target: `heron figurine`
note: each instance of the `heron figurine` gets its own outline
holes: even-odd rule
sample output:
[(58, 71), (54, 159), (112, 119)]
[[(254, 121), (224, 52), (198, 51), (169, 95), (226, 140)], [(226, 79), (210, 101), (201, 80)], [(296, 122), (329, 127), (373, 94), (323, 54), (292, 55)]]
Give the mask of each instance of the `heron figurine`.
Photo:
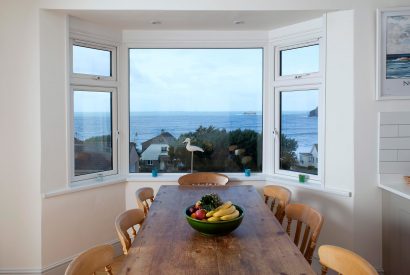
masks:
[(183, 142), (184, 143), (186, 143), (186, 149), (191, 152), (191, 173), (193, 173), (193, 153), (196, 151), (204, 152), (205, 151), (201, 148), (200, 147), (191, 145), (191, 140), (190, 138), (186, 138)]

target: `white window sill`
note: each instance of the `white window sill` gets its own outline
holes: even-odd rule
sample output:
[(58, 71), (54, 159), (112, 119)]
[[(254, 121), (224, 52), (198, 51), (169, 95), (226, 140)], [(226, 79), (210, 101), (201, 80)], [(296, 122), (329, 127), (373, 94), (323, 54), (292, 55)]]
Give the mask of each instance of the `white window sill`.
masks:
[[(278, 175), (269, 175), (261, 173), (254, 173), (247, 177), (242, 173), (223, 173), (229, 177), (230, 181), (234, 182), (247, 181), (266, 181), (268, 185), (269, 183), (273, 183), (286, 186), (291, 186), (299, 188), (303, 188), (325, 193), (336, 195), (344, 197), (351, 197), (352, 193), (351, 191), (333, 188), (324, 188), (322, 184), (318, 181), (310, 180), (304, 183), (300, 183), (297, 178), (292, 177), (288, 176)], [(177, 182), (178, 178), (185, 173), (165, 174), (161, 174), (159, 173), (157, 177), (152, 177), (150, 173), (143, 173), (139, 174), (130, 174), (127, 178), (127, 182)]]
[[(152, 177), (150, 173), (143, 173), (139, 174), (129, 174), (128, 177), (117, 175), (104, 177), (102, 181), (98, 179), (86, 180), (79, 182), (73, 183), (66, 187), (66, 188), (50, 192), (43, 194), (43, 198), (49, 198), (71, 193), (98, 188), (121, 183), (130, 182), (161, 182), (165, 183), (170, 182), (176, 183), (179, 177), (185, 174), (182, 173), (174, 174), (160, 174), (156, 177)], [(353, 195), (350, 191), (332, 188), (324, 188), (318, 181), (309, 180), (305, 183), (298, 182), (297, 178), (279, 175), (268, 175), (260, 173), (254, 173), (248, 177), (241, 173), (226, 173), (232, 182), (253, 181), (266, 181), (267, 184), (277, 184), (285, 186), (308, 189), (320, 192), (327, 193), (344, 197), (350, 197)]]
[[(142, 173), (138, 174), (137, 173), (133, 174), (129, 174), (127, 178), (127, 182), (177, 182), (180, 177), (187, 173), (173, 173), (175, 174), (167, 173), (158, 173), (158, 177), (152, 177), (151, 173)], [(228, 176), (230, 181), (236, 182), (239, 181), (265, 181), (266, 178), (264, 174), (260, 173), (255, 173), (250, 176), (246, 176), (242, 173), (223, 173)]]
[(87, 190), (103, 187), (120, 183), (122, 183), (127, 182), (126, 177), (118, 175), (114, 175), (112, 176), (107, 176), (102, 178), (104, 179), (93, 179), (80, 181), (73, 183), (69, 184), (66, 188), (50, 192), (43, 194), (43, 198), (49, 198), (67, 194)]
[(277, 184), (285, 186), (289, 186), (294, 187), (308, 189), (320, 192), (336, 195), (344, 197), (352, 197), (352, 192), (347, 190), (339, 189), (334, 188), (324, 187), (320, 182), (312, 180), (308, 180), (307, 182), (301, 183), (299, 182), (297, 178), (289, 177), (291, 176), (273, 175), (266, 175), (265, 178), (268, 184), (271, 183)]

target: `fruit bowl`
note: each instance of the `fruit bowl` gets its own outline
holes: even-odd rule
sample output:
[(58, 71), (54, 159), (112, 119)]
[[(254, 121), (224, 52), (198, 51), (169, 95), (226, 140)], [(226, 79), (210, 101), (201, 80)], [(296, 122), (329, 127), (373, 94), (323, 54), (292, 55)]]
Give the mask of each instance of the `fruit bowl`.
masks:
[(231, 220), (225, 221), (221, 221), (209, 222), (205, 220), (199, 220), (192, 218), (189, 214), (189, 209), (195, 205), (191, 205), (185, 209), (185, 216), (188, 222), (191, 227), (199, 232), (204, 235), (213, 236), (224, 235), (228, 234), (237, 228), (241, 223), (244, 217), (244, 213), (243, 209), (239, 206), (235, 205), (236, 208), (239, 212), (239, 216)]

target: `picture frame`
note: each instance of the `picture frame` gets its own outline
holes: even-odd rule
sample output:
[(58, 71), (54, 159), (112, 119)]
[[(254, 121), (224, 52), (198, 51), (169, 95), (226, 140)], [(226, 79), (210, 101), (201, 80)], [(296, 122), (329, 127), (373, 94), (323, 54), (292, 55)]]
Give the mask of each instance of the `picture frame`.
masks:
[(402, 7), (404, 8), (384, 9), (377, 9), (377, 55), (376, 60), (377, 64), (376, 77), (377, 81), (376, 88), (376, 100), (410, 99), (410, 7)]

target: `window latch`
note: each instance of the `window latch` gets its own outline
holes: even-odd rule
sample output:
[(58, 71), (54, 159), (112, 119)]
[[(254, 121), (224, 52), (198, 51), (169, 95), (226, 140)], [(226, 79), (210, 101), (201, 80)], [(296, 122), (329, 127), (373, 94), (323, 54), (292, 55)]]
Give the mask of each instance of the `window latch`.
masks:
[(279, 131), (275, 128), (272, 133), (273, 133), (275, 139), (279, 134)]

